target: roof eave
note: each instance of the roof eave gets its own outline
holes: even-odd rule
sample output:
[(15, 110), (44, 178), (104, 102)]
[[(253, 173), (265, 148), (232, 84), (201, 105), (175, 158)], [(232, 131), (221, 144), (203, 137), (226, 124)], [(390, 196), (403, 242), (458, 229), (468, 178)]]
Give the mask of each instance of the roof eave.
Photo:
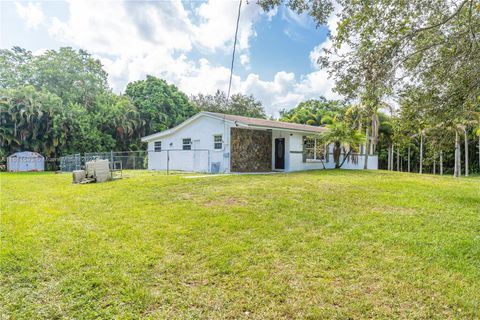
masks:
[(236, 123), (236, 121), (229, 120), (219, 116), (217, 116), (208, 112), (200, 112), (195, 115), (187, 119), (183, 122), (178, 125), (177, 126), (167, 130), (143, 137), (141, 139), (142, 142), (150, 142), (166, 136), (170, 135), (174, 133), (178, 130), (182, 128), (195, 120), (203, 116), (205, 116), (216, 119), (225, 121), (231, 123)]
[(282, 128), (270, 126), (263, 126), (249, 125), (245, 125), (253, 129), (272, 130), (278, 130), (292, 132), (300, 133), (317, 134), (321, 134), (327, 130), (326, 128), (325, 131), (319, 131), (307, 130), (288, 128)]

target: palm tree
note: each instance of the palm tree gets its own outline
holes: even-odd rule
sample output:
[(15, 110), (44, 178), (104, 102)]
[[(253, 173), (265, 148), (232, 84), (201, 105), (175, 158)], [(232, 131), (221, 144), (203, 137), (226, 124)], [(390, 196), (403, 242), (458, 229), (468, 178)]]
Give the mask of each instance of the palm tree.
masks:
[[(329, 130), (321, 134), (321, 139), (326, 145), (332, 144), (334, 145), (333, 156), (335, 163), (335, 168), (341, 168), (347, 158), (349, 158), (353, 153), (357, 153), (361, 144), (365, 143), (366, 139), (365, 135), (360, 131), (353, 128), (339, 121), (334, 117), (331, 124), (327, 124), (325, 127), (329, 129)], [(340, 157), (343, 150), (344, 156), (342, 162), (340, 162)]]

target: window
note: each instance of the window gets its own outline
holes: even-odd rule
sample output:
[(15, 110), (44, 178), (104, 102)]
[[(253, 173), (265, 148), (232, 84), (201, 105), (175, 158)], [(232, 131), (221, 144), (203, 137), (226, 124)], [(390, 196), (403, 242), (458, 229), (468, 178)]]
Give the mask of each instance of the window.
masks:
[(184, 138), (183, 141), (183, 148), (181, 149), (186, 150), (191, 150), (191, 144), (192, 146), (191, 138)]
[(157, 152), (161, 152), (162, 148), (162, 142), (160, 141), (155, 141), (154, 144), (154, 151)]
[(221, 150), (223, 147), (223, 142), (222, 135), (214, 135), (214, 149), (217, 150)]
[(324, 160), (326, 151), (325, 153), (326, 146), (318, 139), (306, 137), (304, 140), (304, 151), (306, 156), (306, 160), (309, 161), (317, 161)]

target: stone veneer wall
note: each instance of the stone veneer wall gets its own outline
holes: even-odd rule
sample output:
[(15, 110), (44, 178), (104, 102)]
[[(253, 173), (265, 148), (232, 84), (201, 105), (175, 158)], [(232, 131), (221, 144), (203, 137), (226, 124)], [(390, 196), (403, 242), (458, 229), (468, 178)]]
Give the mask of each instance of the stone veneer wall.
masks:
[(231, 172), (267, 172), (272, 170), (272, 131), (266, 131), (235, 128), (231, 128)]

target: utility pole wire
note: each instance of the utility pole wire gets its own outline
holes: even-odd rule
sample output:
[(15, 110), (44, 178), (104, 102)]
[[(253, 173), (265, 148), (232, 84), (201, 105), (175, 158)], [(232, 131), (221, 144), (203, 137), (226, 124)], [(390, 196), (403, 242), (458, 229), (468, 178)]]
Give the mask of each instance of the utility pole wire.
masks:
[(230, 96), (230, 94), (232, 81), (233, 71), (235, 56), (236, 47), (238, 31), (240, 15), (241, 11), (242, 0), (240, 0), (238, 9), (238, 13), (237, 18), (235, 35), (234, 42), (232, 59), (231, 66), (229, 84), (227, 98), (227, 104)]

